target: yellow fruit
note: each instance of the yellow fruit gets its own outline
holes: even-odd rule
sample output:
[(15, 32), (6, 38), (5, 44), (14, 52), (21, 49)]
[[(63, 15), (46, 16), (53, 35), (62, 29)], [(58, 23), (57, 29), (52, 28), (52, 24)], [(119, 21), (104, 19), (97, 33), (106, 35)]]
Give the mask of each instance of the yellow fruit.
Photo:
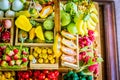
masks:
[(41, 65), (43, 63), (43, 59), (41, 58), (39, 58), (38, 61)]
[(78, 20), (76, 23), (76, 25), (78, 32), (79, 35), (84, 36), (84, 34), (85, 34), (83, 29), (82, 28), (84, 24), (84, 21), (82, 20)]
[(1, 78), (1, 80), (6, 80), (4, 75), (2, 75)]
[(52, 54), (53, 52), (53, 51), (50, 47), (48, 50), (48, 54)]
[(42, 54), (43, 58), (43, 59), (47, 59), (48, 57), (49, 56), (45, 53)]
[(52, 64), (56, 63), (55, 62), (55, 59), (51, 59), (50, 62)]
[(32, 60), (34, 59), (34, 56), (33, 55), (29, 55), (29, 60), (33, 61)]
[(47, 49), (42, 49), (42, 54), (45, 53), (47, 54)]
[(12, 76), (9, 80), (15, 80)]
[(86, 22), (86, 23), (88, 30), (95, 30), (95, 26), (91, 25), (89, 21)]
[(51, 60), (53, 59), (53, 56), (52, 55), (48, 55), (48, 59)]
[(11, 73), (11, 76), (15, 76), (15, 72), (13, 70)]
[(39, 54), (39, 58), (43, 58), (43, 55), (41, 54)]
[(91, 13), (90, 16), (92, 20), (96, 23), (100, 22), (99, 21), (98, 17), (95, 13)]
[(41, 54), (41, 50), (42, 52), (41, 48), (38, 48), (37, 51), (38, 54)]
[(91, 16), (88, 21), (90, 22), (90, 24), (96, 27), (96, 22), (94, 22), (91, 18)]
[(39, 50), (39, 47), (35, 47), (34, 50), (36, 53), (38, 48)]
[(87, 35), (88, 33), (87, 26), (86, 22), (84, 22), (83, 29), (85, 34), (83, 35)]
[(38, 53), (34, 52), (33, 51), (33, 55), (36, 59), (38, 57)]
[(2, 72), (0, 70), (0, 75), (2, 75)]
[(11, 73), (10, 72), (6, 72), (4, 73), (5, 77), (6, 78), (10, 78), (11, 77)]
[(42, 28), (42, 26), (37, 26), (37, 29), (36, 27), (35, 32), (38, 39), (39, 37), (39, 39), (44, 41), (45, 40)]
[(44, 63), (49, 63), (49, 60), (48, 59), (44, 59)]

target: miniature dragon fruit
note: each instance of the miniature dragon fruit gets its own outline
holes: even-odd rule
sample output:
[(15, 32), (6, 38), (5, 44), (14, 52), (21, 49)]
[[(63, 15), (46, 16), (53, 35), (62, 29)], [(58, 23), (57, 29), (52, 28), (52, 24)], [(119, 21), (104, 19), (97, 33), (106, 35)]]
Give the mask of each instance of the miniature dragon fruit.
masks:
[(7, 55), (3, 55), (3, 58), (2, 56), (3, 60), (7, 61), (11, 61), (11, 57)]
[(10, 32), (8, 31), (6, 31), (2, 33), (2, 40), (5, 42), (10, 42)]

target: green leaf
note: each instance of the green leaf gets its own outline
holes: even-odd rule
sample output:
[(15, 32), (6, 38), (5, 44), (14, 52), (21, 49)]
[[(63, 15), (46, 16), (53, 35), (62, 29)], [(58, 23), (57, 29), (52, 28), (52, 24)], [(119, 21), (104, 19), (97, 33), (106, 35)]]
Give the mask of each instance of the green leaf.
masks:
[(94, 56), (93, 52), (87, 52), (87, 55), (91, 57), (95, 57)]
[(92, 59), (91, 57), (88, 61), (88, 65), (92, 65), (96, 63), (92, 61)]
[(97, 62), (100, 63), (104, 60), (100, 57), (98, 59), (97, 57)]

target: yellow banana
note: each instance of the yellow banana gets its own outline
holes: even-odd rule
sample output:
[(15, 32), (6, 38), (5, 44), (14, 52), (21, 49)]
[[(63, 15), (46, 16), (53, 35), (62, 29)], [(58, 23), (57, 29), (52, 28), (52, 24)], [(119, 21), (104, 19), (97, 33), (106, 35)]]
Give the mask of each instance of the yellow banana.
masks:
[(95, 26), (91, 25), (89, 21), (85, 22), (87, 23), (87, 26), (88, 30), (95, 30)]
[(98, 14), (98, 12), (96, 8), (95, 3), (92, 3), (91, 5), (90, 12), (92, 12), (96, 14), (97, 16)]
[(97, 23), (91, 19), (91, 16), (88, 21), (89, 21), (91, 25), (96, 26)]
[(99, 21), (98, 16), (96, 14), (92, 13), (91, 12), (90, 16), (93, 20), (94, 22), (98, 23)]
[(62, 53), (60, 49), (61, 49), (61, 37), (59, 33), (58, 32), (54, 39), (53, 50), (54, 54), (58, 59), (60, 57)]
[(83, 29), (86, 36), (88, 34), (87, 25), (85, 21), (83, 24)]
[(76, 25), (78, 32), (79, 35), (84, 36), (84, 33), (85, 35), (83, 28), (82, 30), (83, 24), (83, 19), (82, 21), (81, 19), (77, 21), (76, 24)]

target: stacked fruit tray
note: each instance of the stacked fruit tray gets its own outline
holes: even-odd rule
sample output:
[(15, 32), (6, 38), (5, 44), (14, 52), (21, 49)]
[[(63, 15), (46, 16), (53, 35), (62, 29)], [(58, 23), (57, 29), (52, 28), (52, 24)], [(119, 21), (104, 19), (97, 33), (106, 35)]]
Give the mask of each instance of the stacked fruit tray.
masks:
[[(58, 2), (55, 0), (28, 0), (30, 1), (22, 0), (1, 0), (0, 3), (0, 16), (0, 68), (3, 72), (0, 72), (0, 80), (7, 80), (5, 79), (12, 80), (18, 79), (21, 80), (59, 80), (57, 79), (64, 80), (93, 80), (94, 76), (98, 76), (99, 74), (99, 67), (101, 62), (103, 61), (99, 53), (100, 48), (99, 37), (99, 16), (98, 7), (97, 3), (91, 1), (81, 0), (83, 1), (77, 0), (70, 0), (62, 1), (58, 0)], [(15, 72), (8, 72), (8, 69), (9, 70), (19, 70)], [(61, 73), (58, 72), (60, 71)]]

